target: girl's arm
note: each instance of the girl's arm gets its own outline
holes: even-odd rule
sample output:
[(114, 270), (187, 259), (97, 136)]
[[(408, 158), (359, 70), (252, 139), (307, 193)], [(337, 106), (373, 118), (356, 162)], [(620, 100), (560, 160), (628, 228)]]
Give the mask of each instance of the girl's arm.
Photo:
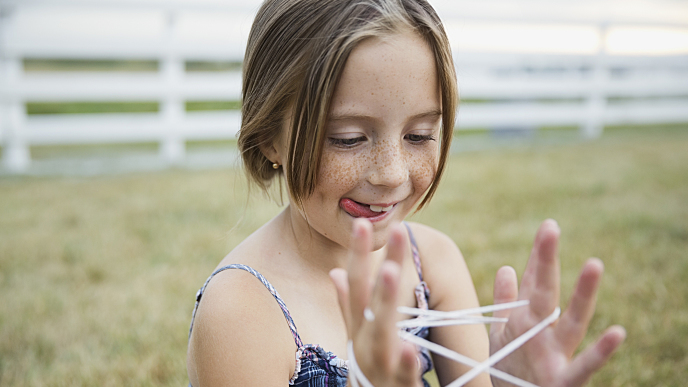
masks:
[[(424, 278), (428, 285), (430, 292), (430, 309), (444, 311), (450, 311), (477, 307), (479, 304), (475, 288), (463, 257), (456, 245), (450, 238), (438, 231), (422, 224), (410, 223), (419, 246)], [(488, 358), (489, 352), (488, 334), (484, 325), (464, 325), (431, 328), (429, 337), (431, 341), (475, 360), (482, 361)], [(433, 359), (440, 384), (444, 386), (450, 383), (468, 371), (470, 368), (447, 358), (433, 354)], [(465, 386), (477, 387), (491, 386), (490, 379), (487, 374), (481, 374)]]
[(250, 274), (240, 270), (228, 270), (215, 276), (207, 287), (197, 311), (189, 346), (188, 364), (190, 381), (194, 387), (217, 386), (282, 386), (292, 377), (295, 367), (295, 357), (296, 347), (281, 310), (270, 293), (266, 291), (265, 287)]

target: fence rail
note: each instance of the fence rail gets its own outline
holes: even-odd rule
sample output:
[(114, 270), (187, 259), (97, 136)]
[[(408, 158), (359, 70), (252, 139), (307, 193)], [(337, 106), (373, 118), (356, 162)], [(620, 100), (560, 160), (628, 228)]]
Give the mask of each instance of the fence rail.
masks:
[[(215, 101), (240, 100), (241, 73), (237, 70), (224, 72), (190, 72), (185, 69), (189, 61), (225, 61), (240, 62), (253, 10), (247, 6), (235, 8), (213, 4), (201, 7), (176, 3), (166, 8), (143, 7), (121, 0), (106, 3), (123, 12), (122, 20), (148, 21), (158, 29), (143, 31), (141, 39), (126, 33), (127, 26), (113, 27), (105, 35), (90, 18), (98, 19), (103, 6), (87, 1), (67, 1), (62, 9), (44, 1), (0, 3), (0, 140), (3, 150), (3, 165), (6, 170), (19, 173), (27, 170), (31, 162), (31, 146), (67, 144), (159, 142), (161, 157), (171, 164), (182, 162), (185, 157), (186, 142), (192, 140), (217, 140), (233, 138), (241, 125), (239, 111), (187, 112), (185, 106), (188, 101)], [(565, 55), (455, 52), (461, 97), (465, 102), (459, 107), (458, 128), (501, 128), (575, 125), (580, 127), (582, 137), (593, 138), (600, 135), (604, 125), (688, 122), (688, 56), (633, 57), (608, 55), (602, 50), (588, 55)], [(73, 59), (144, 60), (157, 62), (157, 72), (27, 72), (24, 68), (24, 59)], [(54, 115), (28, 115), (26, 105), (32, 102), (71, 102), (75, 101), (144, 102), (156, 101), (160, 107), (157, 113)], [(208, 7), (229, 21), (223, 32), (232, 34), (204, 40), (189, 37), (189, 22)], [(54, 10), (54, 17), (64, 23), (79, 17), (90, 19), (92, 34), (60, 25), (51, 18), (44, 29), (38, 24), (41, 7)], [(601, 35), (609, 24), (600, 24)]]

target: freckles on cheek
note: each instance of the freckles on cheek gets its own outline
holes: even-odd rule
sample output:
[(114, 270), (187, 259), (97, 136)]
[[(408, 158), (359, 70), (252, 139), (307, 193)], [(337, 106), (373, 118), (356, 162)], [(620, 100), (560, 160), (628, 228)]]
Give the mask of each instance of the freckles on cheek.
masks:
[(323, 187), (321, 190), (338, 189), (336, 188), (347, 190), (356, 185), (358, 181), (366, 163), (368, 162), (369, 156), (365, 155), (353, 156), (355, 155), (344, 155), (333, 152), (324, 153), (318, 177), (319, 186)]
[(411, 165), (413, 175), (416, 176), (417, 187), (424, 191), (429, 187), (434, 179), (438, 165), (438, 150), (426, 150), (421, 153)]

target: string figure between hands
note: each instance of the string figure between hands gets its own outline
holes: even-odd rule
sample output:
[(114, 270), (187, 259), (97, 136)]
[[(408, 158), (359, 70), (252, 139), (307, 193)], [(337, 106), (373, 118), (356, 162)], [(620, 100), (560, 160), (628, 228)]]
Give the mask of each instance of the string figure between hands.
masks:
[[(353, 337), (358, 339), (357, 345), (368, 346), (368, 351), (363, 352), (367, 372), (374, 371), (373, 379), (382, 384), (393, 386), (415, 385), (410, 381), (415, 374), (411, 367), (414, 348), (423, 348), (471, 368), (446, 386), (453, 387), (463, 386), (482, 373), (488, 373), (497, 387), (508, 384), (524, 387), (545, 386), (582, 386), (598, 369), (602, 367), (625, 338), (625, 330), (619, 326), (610, 326), (593, 345), (573, 356), (587, 332), (587, 328), (594, 312), (596, 294), (603, 270), (603, 264), (599, 259), (591, 258), (585, 263), (566, 311), (562, 313), (559, 305), (559, 264), (557, 254), (560, 229), (554, 220), (545, 220), (540, 227), (519, 288), (515, 270), (506, 266), (498, 271), (495, 281), (495, 305), (448, 311), (429, 310), (421, 308), (397, 307), (398, 285), (401, 265), (407, 241), (403, 228), (394, 228), (389, 238), (387, 256), (381, 267), (375, 290), (369, 282), (370, 271), (368, 259), (370, 227), (366, 222), (354, 227), (354, 235), (361, 243), (353, 243), (351, 259), (347, 271), (336, 269), (331, 272), (349, 331), (348, 353), (350, 382), (353, 387), (373, 387), (357, 362), (354, 352)], [(437, 327), (469, 324), (491, 324), (490, 335), (491, 357), (481, 362), (409, 333), (404, 330), (422, 327)], [(398, 313), (409, 315), (411, 319), (398, 321)], [(519, 356), (507, 356), (526, 344)], [(493, 313), (492, 317), (483, 317), (482, 313)], [(499, 369), (492, 367), (500, 361)]]
[[(437, 344), (404, 331), (403, 328), (430, 327), (477, 324), (500, 323), (506, 323), (509, 318), (497, 317), (483, 317), (483, 313), (512, 309), (529, 305), (529, 299), (505, 303), (447, 312), (399, 306), (396, 310), (400, 313), (417, 317), (400, 321), (396, 324), (400, 338), (405, 341), (427, 349), (437, 354), (473, 368), (446, 387), (461, 387), (483, 372), (487, 372), (491, 375), (520, 387), (537, 387), (537, 385), (491, 367), (510, 354), (551, 324), (557, 320), (561, 312), (560, 308), (556, 307), (553, 313), (482, 362), (477, 361)], [(347, 347), (349, 359), (350, 380), (353, 387), (374, 387), (358, 366), (353, 349), (353, 341), (349, 340)], [(374, 313), (367, 307), (364, 311), (365, 320), (374, 321)]]

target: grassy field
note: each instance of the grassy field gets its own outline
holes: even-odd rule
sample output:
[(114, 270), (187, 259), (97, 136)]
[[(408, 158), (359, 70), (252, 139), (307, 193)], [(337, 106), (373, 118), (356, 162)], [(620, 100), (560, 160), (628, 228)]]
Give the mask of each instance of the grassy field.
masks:
[[(82, 178), (3, 177), (0, 185), (0, 386), (180, 386), (186, 384), (185, 355), (188, 325), (195, 293), (223, 255), (280, 209), (266, 199), (248, 199), (244, 178), (235, 170), (201, 172), (173, 171), (158, 173)], [(411, 219), (429, 224), (452, 236), (466, 257), (483, 303), (491, 303), (492, 278), (497, 268), (507, 263), (522, 272), (538, 223), (547, 216), (557, 219), (562, 229), (561, 253), (564, 306), (580, 267), (588, 256), (601, 257), (606, 269), (589, 341), (610, 324), (624, 324), (629, 334), (626, 342), (607, 367), (593, 379), (592, 386), (682, 386), (688, 376), (688, 233), (688, 126), (660, 129), (608, 130), (599, 141), (543, 146), (523, 146), (453, 154), (445, 179), (431, 206)]]

